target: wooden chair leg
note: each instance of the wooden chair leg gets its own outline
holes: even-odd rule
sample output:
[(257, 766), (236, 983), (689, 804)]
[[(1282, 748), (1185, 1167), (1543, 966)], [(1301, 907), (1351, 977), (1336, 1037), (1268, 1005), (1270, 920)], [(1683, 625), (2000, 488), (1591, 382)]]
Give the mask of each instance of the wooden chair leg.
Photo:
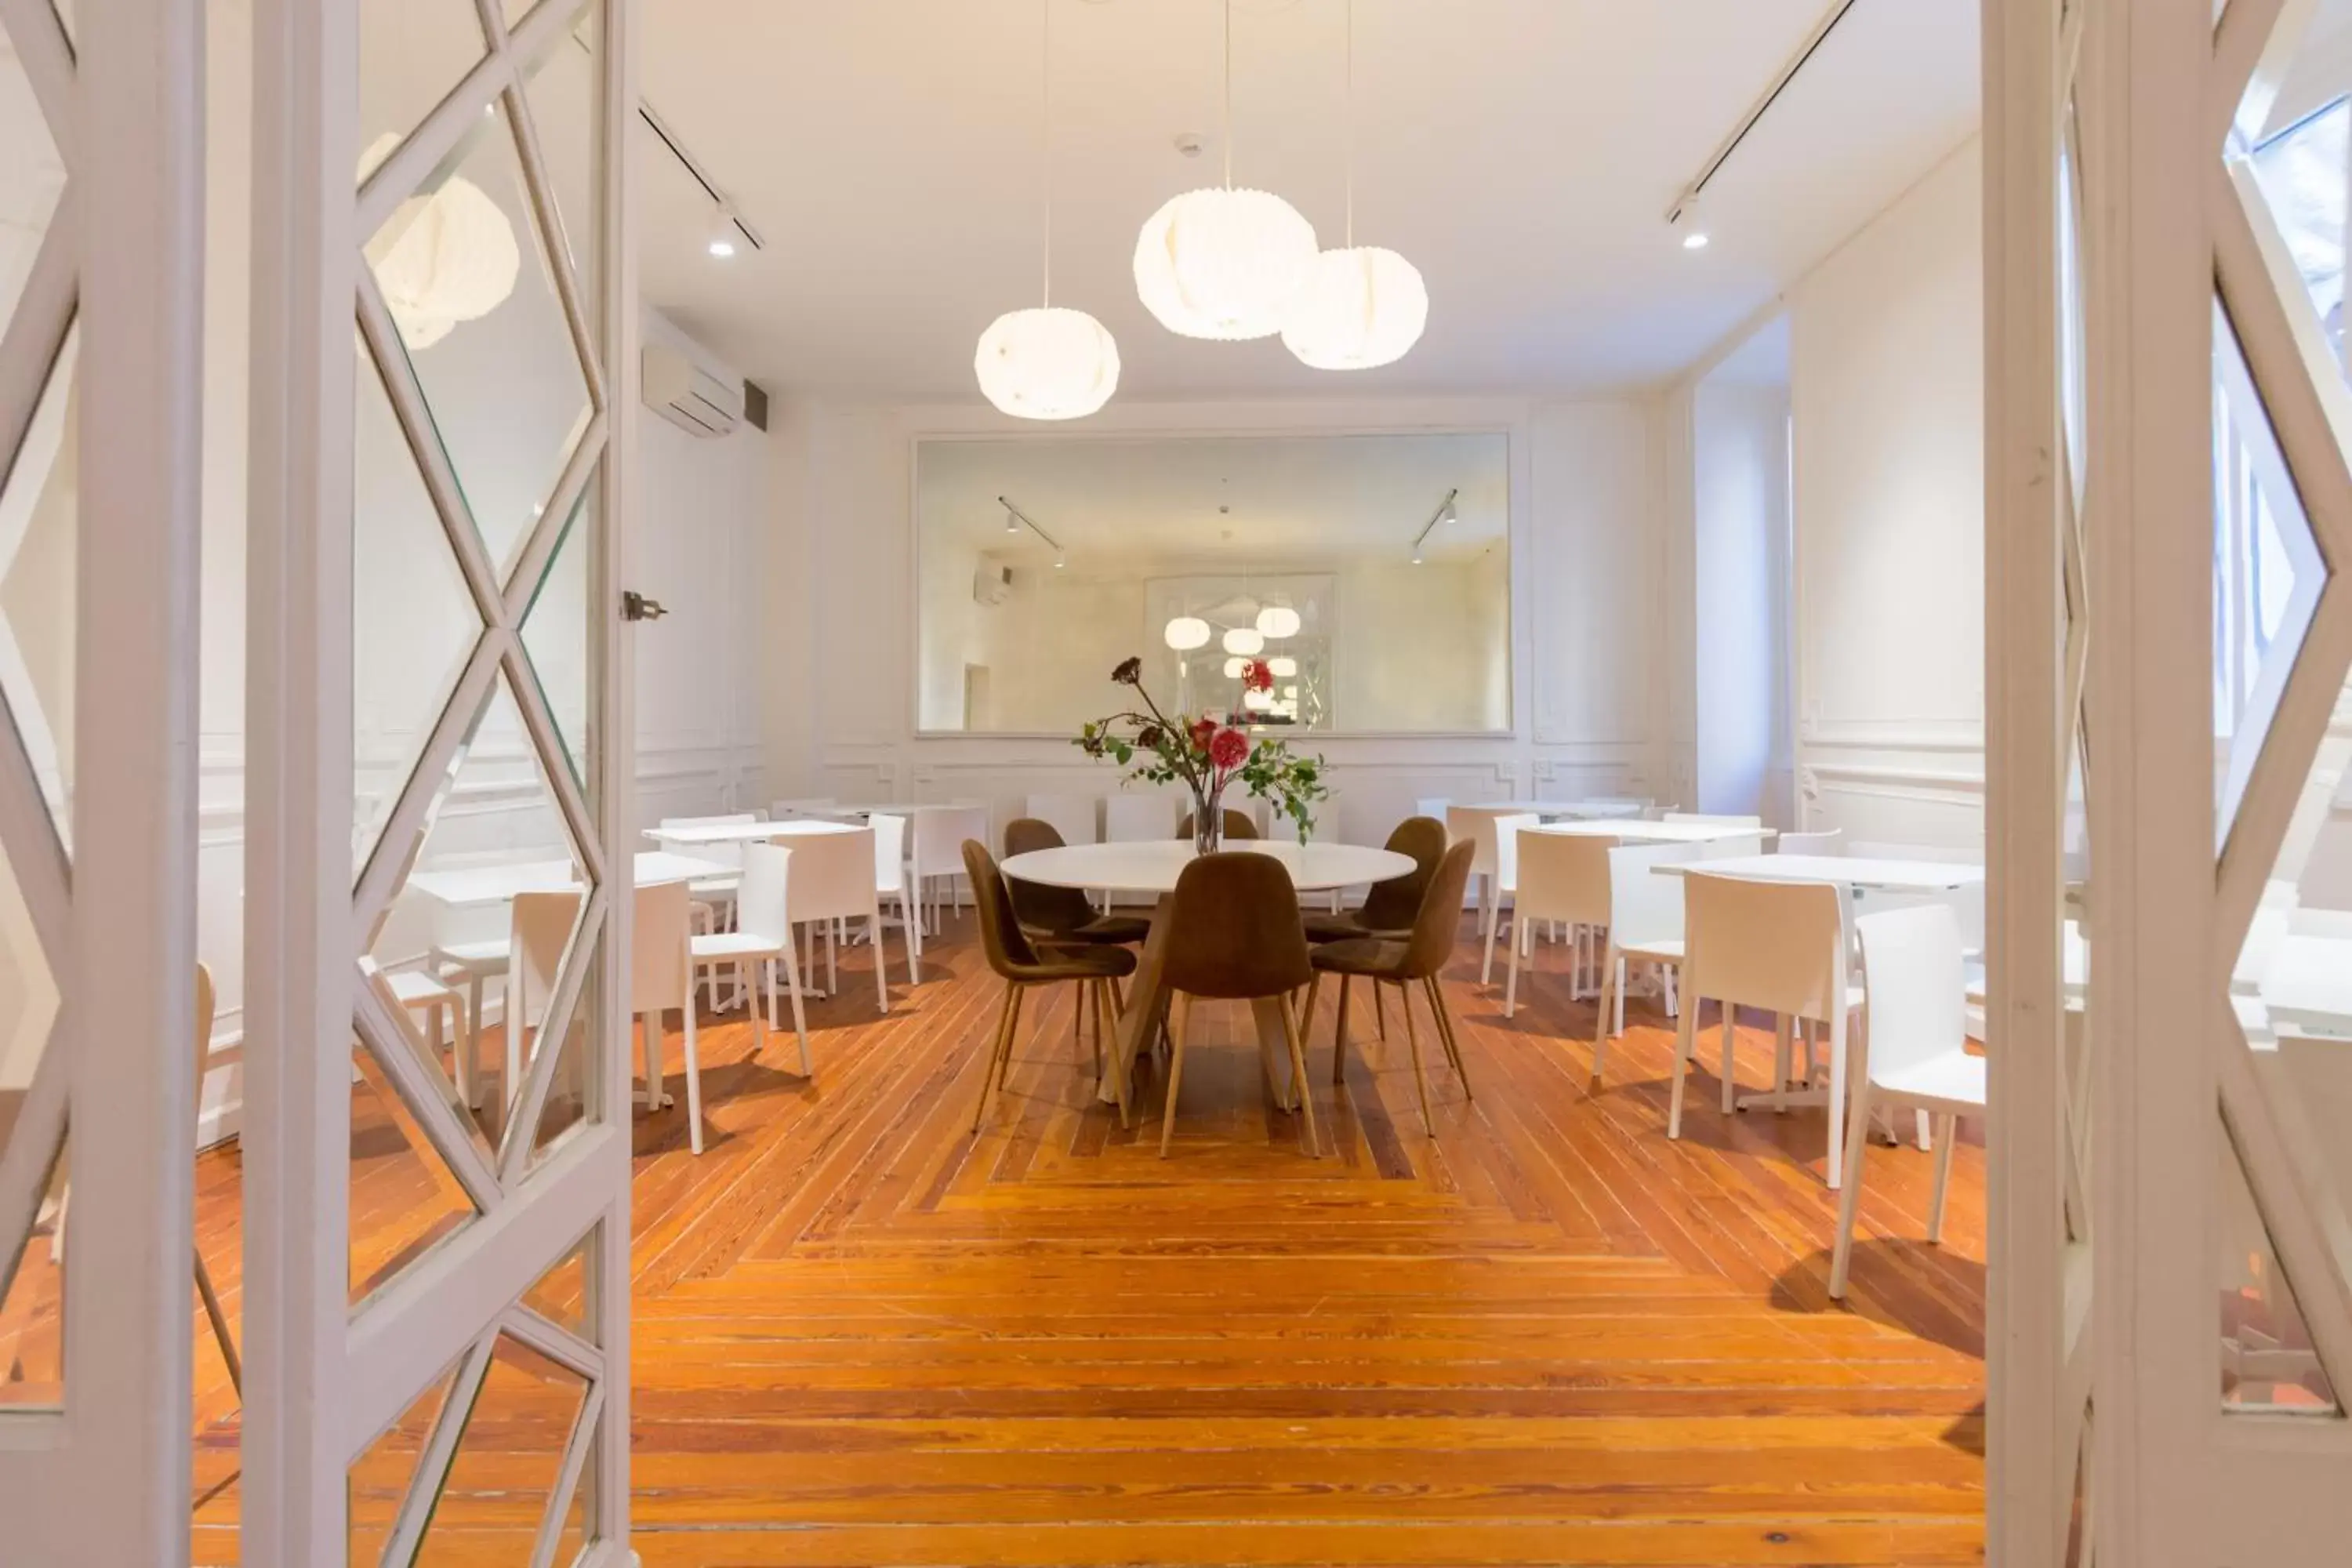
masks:
[[(1957, 1131), (1957, 1115), (1946, 1114), (1937, 1118), (1934, 1180), (1927, 1238), (1931, 1245), (1940, 1245)], [(1857, 1143), (1855, 1157), (1855, 1173), (1849, 1174), (1848, 1181), (1857, 1188), (1860, 1155)]]
[(1344, 1082), (1344, 1067), (1347, 1050), (1351, 987), (1349, 976), (1343, 973), (1338, 977), (1338, 1003), (1335, 1026), (1332, 1081), (1336, 1084)]
[(1008, 984), (984, 1066), (982, 1086), (972, 1125), (972, 1131), (975, 1135), (980, 1131), (992, 1098), (1000, 1064), (1004, 1056), (1007, 1037), (1018, 1010), (1019, 985)]
[(194, 1271), (195, 1283), (204, 1310), (221, 1352), (234, 1390), (242, 1398), (242, 1372), (241, 1362), (224, 1311), (201, 1251), (197, 1249), (194, 1255)]
[(1402, 1005), (1411, 1057), (1416, 1079), (1425, 1133), (1433, 1139), (1435, 1132), (1426, 1071), (1410, 1003), (1408, 998)]
[(1178, 1100), (1192, 1004), (1189, 994), (1178, 994), (1173, 1004), (1172, 1051), (1166, 1093), (1160, 1157), (1165, 1159), (1169, 1154)]
[(1467, 1077), (1465, 1061), (1460, 1047), (1456, 1026), (1443, 995), (1442, 986), (1435, 975), (1424, 979), (1423, 984), (1433, 1015), (1441, 1031), (1441, 1037), (1463, 1089), (1465, 1101), (1474, 1098)]
[[(1291, 1012), (1288, 997), (1280, 999), (1280, 1005), (1308, 1152), (1311, 1158), (1320, 1159), (1321, 1151), (1311, 1091), (1307, 1085), (1305, 1059), (1300, 1026)], [(1171, 1076), (1171, 1109), (1173, 1082)]]
[(1374, 1002), (1376, 1017), (1376, 1037), (1386, 1040), (1384, 1005), (1378, 979), (1372, 979), (1370, 984)]

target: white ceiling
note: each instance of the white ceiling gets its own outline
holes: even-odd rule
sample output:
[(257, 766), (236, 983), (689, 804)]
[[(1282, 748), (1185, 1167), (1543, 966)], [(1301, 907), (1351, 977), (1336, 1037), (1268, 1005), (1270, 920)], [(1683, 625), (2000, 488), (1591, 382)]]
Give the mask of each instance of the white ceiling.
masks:
[[(1397, 247), (1423, 269), (1433, 300), (1427, 337), (1401, 364), (1342, 378), (1306, 370), (1276, 342), (1212, 345), (1161, 331), (1137, 301), (1129, 269), (1138, 226), (1167, 197), (1218, 177), (1220, 6), (1215, 0), (1054, 0), (1055, 300), (1100, 316), (1121, 346), (1124, 397), (1596, 389), (1656, 381), (1687, 365), (1959, 144), (1978, 121), (1978, 0), (1862, 0), (1708, 188), (1709, 250), (1685, 254), (1663, 223), (1664, 209), (1820, 17), (1830, 0), (1357, 0), (1357, 240)], [(646, 9), (641, 90), (768, 242), (723, 264), (702, 253), (713, 212), (698, 187), (667, 157), (643, 159), (641, 273), (647, 296), (762, 383), (840, 395), (973, 400), (972, 345), (996, 313), (1039, 302), (1039, 0), (667, 0)], [(1234, 0), (1234, 179), (1282, 192), (1338, 244), (1342, 216), (1343, 0)], [(1192, 161), (1171, 145), (1185, 131), (1209, 143)]]

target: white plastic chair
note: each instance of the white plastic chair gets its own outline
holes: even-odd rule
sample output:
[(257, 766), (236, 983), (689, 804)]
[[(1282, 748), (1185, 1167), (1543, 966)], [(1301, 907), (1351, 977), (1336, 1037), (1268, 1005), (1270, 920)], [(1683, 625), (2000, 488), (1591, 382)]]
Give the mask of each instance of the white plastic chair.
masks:
[(1066, 845), (1091, 845), (1102, 840), (1097, 823), (1100, 797), (1082, 795), (1037, 794), (1026, 796), (1024, 816), (1052, 825)]
[(1646, 962), (1660, 970), (1666, 1016), (1679, 1016), (1676, 980), (1686, 952), (1683, 879), (1658, 872), (1659, 866), (1696, 862), (1704, 858), (1701, 846), (1680, 844), (1637, 844), (1610, 849), (1606, 857), (1608, 883), (1607, 935), (1596, 1020), (1593, 1077), (1601, 1077), (1607, 1038), (1624, 1032), (1624, 994), (1631, 962)]
[(502, 1023), (505, 1070), (499, 1091), (509, 1110), (517, 1102), (526, 1055), (523, 1048), (525, 1031), (534, 1026), (534, 1009), (542, 1010), (552, 995), (556, 978), (579, 918), (583, 895), (574, 889), (518, 892), (511, 904), (511, 965), (508, 980), (507, 1010)]
[(1531, 814), (1511, 814), (1479, 808), (1449, 806), (1446, 818), (1450, 843), (1470, 839), (1475, 845), (1471, 873), (1481, 878), (1480, 915), (1484, 951), (1481, 984), (1491, 984), (1494, 950), (1503, 898), (1511, 892), (1516, 866), (1515, 843), (1506, 846), (1520, 828), (1539, 826), (1540, 818)]
[(802, 967), (795, 954), (792, 901), (803, 862), (812, 858), (810, 847), (840, 839), (857, 840), (858, 835), (803, 837), (795, 848), (756, 843), (746, 847), (744, 878), (739, 892), (737, 927), (733, 931), (694, 934), (690, 941), (691, 962), (696, 970), (720, 963), (757, 966), (760, 1005), (754, 1006), (759, 1050), (764, 1050), (768, 1035), (777, 1026), (778, 965), (787, 983), (803, 1077), (813, 1075), (805, 1020)]
[(1814, 832), (1796, 832), (1780, 834), (1775, 847), (1779, 854), (1788, 855), (1834, 856), (1844, 853), (1842, 827)]
[(433, 911), (433, 932), (427, 963), (435, 976), (446, 983), (461, 979), (465, 984), (466, 1037), (459, 1059), (460, 1079), (468, 1105), (478, 1103), (473, 1087), (485, 1019), (484, 982), (488, 979), (505, 980), (510, 966), (511, 938), (509, 911), (499, 907), (454, 908), (436, 902)]
[[(1179, 795), (1152, 790), (1113, 794), (1106, 798), (1103, 841), (1110, 843), (1154, 842), (1166, 841), (1174, 836), (1183, 805)], [(1100, 908), (1108, 914), (1119, 889), (1103, 889)]]
[[(826, 948), (828, 994), (838, 987), (838, 921), (863, 919), (875, 950), (875, 974), (878, 1012), (887, 1013), (887, 996), (876, 863), (876, 831), (869, 826), (845, 832), (809, 836), (796, 841), (792, 850), (789, 919), (794, 926), (823, 931)], [(813, 967), (813, 948), (805, 960)], [(917, 816), (919, 841), (921, 816)]]
[(939, 919), (939, 879), (946, 879), (957, 914), (961, 912), (961, 878), (964, 872), (961, 847), (966, 840), (992, 841), (986, 807), (919, 809), (912, 816), (909, 868), (917, 902), (926, 910), (934, 926)]
[(1847, 1137), (1853, 1162), (1839, 1205), (1838, 1230), (1829, 1287), (1832, 1298), (1844, 1297), (1872, 1113), (1877, 1107), (1909, 1106), (1937, 1118), (1934, 1179), (1927, 1238), (1932, 1246), (1940, 1240), (1958, 1115), (1982, 1113), (1987, 1104), (1987, 1062), (1966, 1050), (1961, 933), (1957, 917), (1947, 905), (1927, 904), (1864, 916), (1855, 921), (1869, 998), (1867, 1044), (1853, 1099)]
[[(1982, 882), (1940, 895), (1910, 895), (1872, 890), (1857, 896), (1860, 910), (1872, 913), (1928, 902), (1941, 903), (1952, 909), (1958, 921), (1965, 952), (1971, 955), (1981, 954), (1986, 945), (1986, 886)], [(1844, 853), (1855, 858), (1916, 860), (1939, 864), (1985, 865), (1985, 850), (1980, 847), (1864, 841), (1850, 842)]]
[(1513, 847), (1507, 850), (1498, 837), (1497, 853), (1513, 862), (1513, 936), (1510, 945), (1505, 1006), (1506, 1018), (1516, 1016), (1517, 980), (1523, 957), (1532, 960), (1532, 941), (1537, 921), (1565, 921), (1570, 926), (1572, 943), (1570, 995), (1582, 995), (1589, 930), (1610, 921), (1609, 852), (1619, 841), (1610, 837), (1522, 831), (1511, 836)]
[(1452, 804), (1450, 797), (1423, 797), (1415, 800), (1413, 811), (1413, 816), (1429, 817), (1450, 826), (1450, 814)]
[(1864, 991), (1849, 980), (1849, 916), (1843, 891), (1833, 884), (1741, 879), (1693, 869), (1685, 875), (1685, 953), (1682, 984), (1680, 1026), (1670, 1102), (1668, 1136), (1678, 1140), (1687, 1067), (1696, 1051), (1696, 1022), (1702, 1000), (1712, 999), (1721, 1005), (1721, 1105), (1727, 1118), (1738, 1109), (1733, 1069), (1735, 1008), (1745, 1004), (1777, 1015), (1774, 1108), (1785, 1110), (1793, 1025), (1802, 1019), (1826, 1025), (1829, 1048), (1827, 1186), (1842, 1185), (1849, 1013), (1863, 1002)]
[(1706, 824), (1730, 826), (1762, 827), (1761, 816), (1754, 815), (1689, 813), (1670, 809), (1663, 813), (1663, 820), (1671, 823)]
[(690, 1150), (698, 1156), (703, 1147), (696, 1010), (693, 998), (696, 936), (691, 928), (689, 888), (685, 883), (666, 883), (635, 889), (632, 931), (631, 999), (640, 1034), (647, 1107), (656, 1110), (668, 1101), (662, 1089), (661, 1048), (666, 1011), (673, 1007), (681, 1010)]
[[(896, 900), (898, 911), (896, 918), (902, 933), (910, 985), (920, 984), (917, 965), (920, 952), (920, 930), (908, 880), (906, 866), (907, 819), (887, 814), (875, 814), (866, 820), (873, 836), (877, 902)], [(876, 937), (876, 961), (878, 968), (884, 962), (878, 926)]]

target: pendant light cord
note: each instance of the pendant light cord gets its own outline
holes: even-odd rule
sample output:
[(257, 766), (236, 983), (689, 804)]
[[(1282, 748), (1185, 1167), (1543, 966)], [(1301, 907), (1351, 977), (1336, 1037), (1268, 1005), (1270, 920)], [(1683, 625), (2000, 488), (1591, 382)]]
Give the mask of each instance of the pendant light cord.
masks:
[(1345, 10), (1345, 68), (1346, 100), (1344, 119), (1346, 130), (1346, 247), (1353, 249), (1354, 195), (1354, 165), (1356, 152), (1356, 133), (1354, 84), (1354, 0), (1347, 0)]
[(1232, 101), (1233, 57), (1232, 36), (1232, 0), (1223, 0), (1223, 184), (1229, 191), (1233, 184), (1233, 122)]
[(1042, 0), (1041, 54), (1041, 149), (1044, 172), (1044, 196), (1042, 261), (1042, 303), (1045, 308), (1051, 305), (1051, 251), (1053, 237), (1054, 164), (1052, 153), (1051, 40), (1052, 0)]

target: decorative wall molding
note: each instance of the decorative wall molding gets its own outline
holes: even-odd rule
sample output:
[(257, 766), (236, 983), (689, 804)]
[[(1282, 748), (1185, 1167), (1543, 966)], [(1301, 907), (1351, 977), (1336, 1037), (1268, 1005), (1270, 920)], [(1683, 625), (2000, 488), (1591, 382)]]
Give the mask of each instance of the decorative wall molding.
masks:
[(1915, 720), (1889, 721), (1839, 720), (1808, 721), (1800, 727), (1799, 743), (1805, 747), (1818, 749), (1967, 752), (1981, 754), (1985, 745), (1981, 721)]

